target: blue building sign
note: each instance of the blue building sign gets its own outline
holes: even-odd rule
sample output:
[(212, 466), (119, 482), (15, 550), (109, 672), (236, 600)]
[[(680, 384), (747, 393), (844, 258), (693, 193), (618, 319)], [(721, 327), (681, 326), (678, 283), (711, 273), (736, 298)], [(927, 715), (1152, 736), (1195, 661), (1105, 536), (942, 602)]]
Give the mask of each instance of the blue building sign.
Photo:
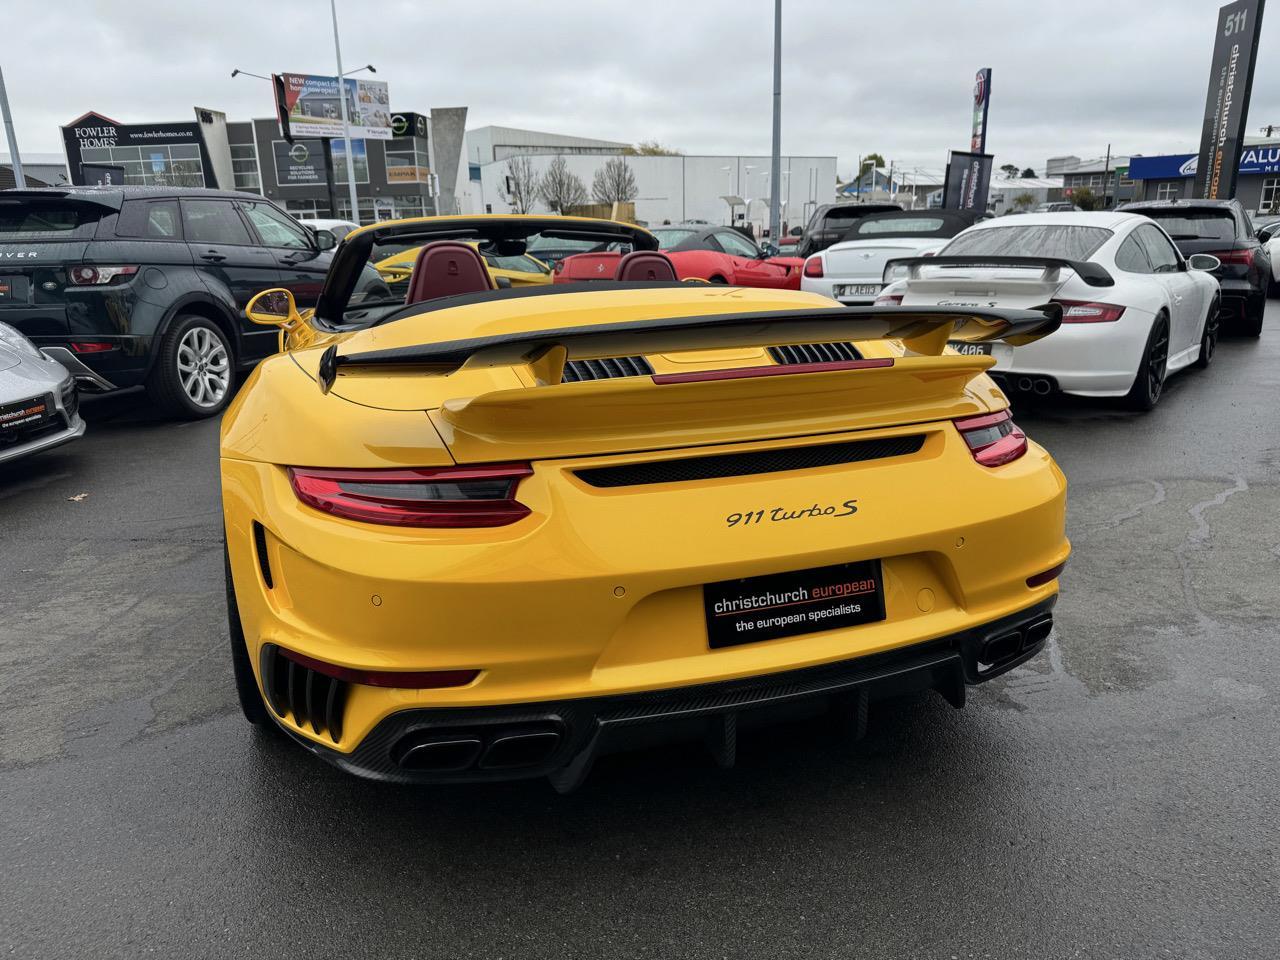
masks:
[[(1184, 177), (1195, 177), (1199, 160), (1196, 154), (1179, 154), (1146, 157), (1132, 156), (1129, 166), (1129, 177), (1136, 180), (1174, 179)], [(1238, 169), (1238, 174), (1280, 174), (1280, 145), (1246, 147), (1243, 151)]]

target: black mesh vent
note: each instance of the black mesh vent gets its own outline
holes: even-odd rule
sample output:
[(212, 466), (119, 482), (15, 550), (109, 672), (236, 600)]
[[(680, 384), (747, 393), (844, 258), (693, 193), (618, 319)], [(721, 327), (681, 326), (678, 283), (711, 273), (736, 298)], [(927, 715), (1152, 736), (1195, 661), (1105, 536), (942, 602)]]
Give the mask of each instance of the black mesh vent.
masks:
[(74, 418), (78, 411), (79, 407), (79, 395), (74, 381), (69, 381), (67, 385), (62, 389), (62, 400), (66, 415), (69, 422)]
[(259, 565), (264, 584), (269, 589), (273, 589), (274, 585), (272, 572), (269, 561), (264, 527), (255, 520), (252, 525), (255, 550), (255, 554)]
[(262, 652), (263, 684), (271, 708), (282, 718), (289, 716), (297, 727), (310, 726), (314, 733), (327, 735), (334, 743), (340, 742), (342, 734), (342, 721), (348, 689), (347, 683), (309, 668), (289, 658), (276, 645), (266, 645)]
[(768, 353), (776, 364), (806, 364), (845, 361), (862, 359), (861, 355), (852, 342), (838, 342), (789, 345), (768, 347)]
[(653, 368), (643, 356), (623, 357), (568, 361), (565, 366), (562, 382), (577, 382), (641, 376), (647, 376), (653, 373)]
[(662, 483), (683, 482), (799, 470), (908, 455), (920, 450), (924, 441), (924, 435), (907, 435), (831, 444), (677, 459), (579, 470), (576, 474), (592, 486), (605, 488)]

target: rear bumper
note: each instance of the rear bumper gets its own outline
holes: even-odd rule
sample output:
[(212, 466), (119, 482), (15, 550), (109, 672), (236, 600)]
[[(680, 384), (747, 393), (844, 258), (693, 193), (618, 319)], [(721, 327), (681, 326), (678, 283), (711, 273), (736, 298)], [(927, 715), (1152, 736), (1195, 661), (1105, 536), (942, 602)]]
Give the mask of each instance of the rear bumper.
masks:
[[(91, 392), (105, 392), (139, 385), (144, 381), (151, 353), (153, 338), (146, 336), (122, 335), (95, 335), (79, 337), (33, 337), (32, 339), (45, 355), (57, 361), (69, 370), (80, 387)], [(94, 353), (79, 353), (72, 350), (70, 345), (73, 340), (110, 344), (112, 349)]]
[(408, 709), (387, 716), (347, 755), (299, 735), (283, 722), (279, 726), (314, 754), (352, 774), (381, 781), (407, 783), (486, 782), (547, 776), (563, 792), (578, 786), (598, 756), (668, 741), (703, 740), (718, 764), (733, 765), (738, 729), (778, 720), (827, 713), (859, 735), (870, 702), (913, 691), (936, 690), (957, 708), (965, 703), (965, 687), (987, 681), (1028, 660), (1043, 648), (1051, 629), (1056, 594), (1014, 614), (930, 642), (820, 666), (730, 681), (618, 696), (459, 709)]

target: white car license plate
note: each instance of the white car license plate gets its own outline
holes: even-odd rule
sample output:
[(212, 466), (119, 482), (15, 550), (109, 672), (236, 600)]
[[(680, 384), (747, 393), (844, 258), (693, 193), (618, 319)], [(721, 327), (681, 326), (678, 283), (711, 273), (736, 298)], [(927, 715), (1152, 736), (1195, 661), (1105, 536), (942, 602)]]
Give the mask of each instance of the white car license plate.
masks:
[(835, 298), (877, 296), (882, 288), (882, 284), (836, 284), (833, 289)]
[(978, 356), (979, 355), (992, 355), (993, 351), (991, 343), (968, 343), (951, 341), (948, 345), (962, 355)]

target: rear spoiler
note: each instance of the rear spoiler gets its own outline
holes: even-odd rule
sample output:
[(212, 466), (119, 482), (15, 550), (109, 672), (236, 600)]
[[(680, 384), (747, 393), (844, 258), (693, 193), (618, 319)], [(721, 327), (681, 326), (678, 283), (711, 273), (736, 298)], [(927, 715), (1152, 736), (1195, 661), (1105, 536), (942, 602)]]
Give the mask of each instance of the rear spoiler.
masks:
[(1114, 286), (1114, 280), (1107, 270), (1097, 263), (1059, 258), (1020, 256), (984, 256), (940, 255), (941, 256), (901, 258), (887, 261), (881, 278), (884, 283), (893, 282), (892, 274), (895, 268), (908, 268), (908, 279), (919, 279), (921, 267), (929, 266), (983, 268), (1020, 267), (1039, 267), (1043, 269), (1041, 280), (1048, 282), (1057, 282), (1061, 270), (1068, 269), (1074, 271), (1086, 284), (1096, 287)]
[(62, 188), (7, 189), (0, 191), (0, 201), (40, 200), (59, 199), (87, 203), (118, 211), (123, 203), (123, 192), (116, 188), (70, 187)]
[(1017, 345), (1033, 342), (1057, 330), (1061, 323), (1061, 305), (1051, 303), (1033, 310), (933, 307), (839, 307), (655, 319), (522, 332), (350, 354), (338, 354), (336, 343), (323, 351), (316, 378), (324, 394), (332, 388), (340, 366), (418, 366), (439, 374), (451, 374), (464, 366), (471, 368), (529, 364), (540, 385), (560, 384), (566, 361), (635, 355), (853, 340), (900, 340), (912, 353), (940, 356), (948, 341), (983, 342), (1002, 340)]

